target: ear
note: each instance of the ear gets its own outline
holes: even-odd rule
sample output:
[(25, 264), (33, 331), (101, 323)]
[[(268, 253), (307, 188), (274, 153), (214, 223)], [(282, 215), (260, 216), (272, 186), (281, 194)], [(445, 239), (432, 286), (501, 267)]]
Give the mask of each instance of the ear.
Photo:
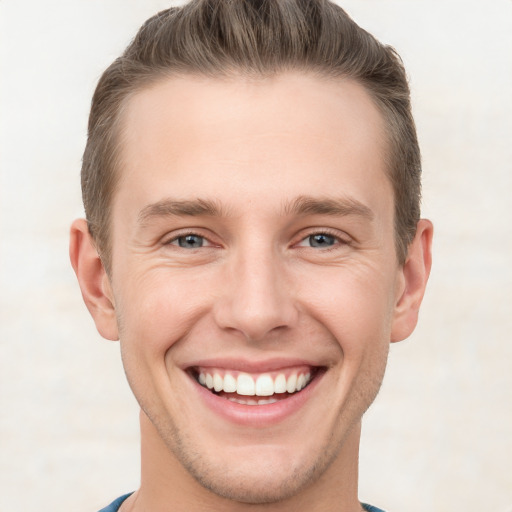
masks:
[(78, 280), (84, 301), (95, 322), (98, 332), (105, 338), (113, 341), (118, 340), (118, 331), (114, 300), (110, 282), (91, 236), (85, 219), (78, 219), (73, 222), (70, 231), (70, 243), (69, 250), (71, 263)]
[(422, 219), (418, 222), (416, 234), (409, 247), (407, 258), (400, 272), (399, 281), (399, 292), (395, 308), (391, 334), (391, 342), (401, 341), (410, 336), (416, 326), (418, 319), (419, 309), (423, 298), (431, 267), (432, 259), (431, 249), (432, 245), (433, 227), (429, 220)]

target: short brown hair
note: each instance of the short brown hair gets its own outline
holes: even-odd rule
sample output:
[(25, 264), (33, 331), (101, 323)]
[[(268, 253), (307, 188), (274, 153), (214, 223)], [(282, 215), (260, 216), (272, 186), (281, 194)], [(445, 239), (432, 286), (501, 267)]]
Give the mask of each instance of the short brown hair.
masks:
[(88, 129), (88, 138), (82, 164), (82, 193), (89, 228), (108, 272), (110, 267), (110, 252), (109, 229), (112, 200), (119, 172), (118, 165), (121, 148), (121, 113), (129, 98), (151, 83), (166, 77), (187, 74), (216, 77), (243, 74), (268, 76), (289, 70), (301, 70), (329, 78), (348, 77), (361, 84), (370, 94), (383, 115), (388, 141), (387, 168), (394, 192), (396, 248), (399, 262), (404, 262), (419, 219), (421, 161), (415, 126), (411, 111), (409, 87), (401, 59), (393, 48), (382, 44), (355, 23), (342, 8), (327, 0), (193, 0), (184, 6), (167, 9), (147, 20), (123, 54), (110, 65), (101, 76), (93, 97)]

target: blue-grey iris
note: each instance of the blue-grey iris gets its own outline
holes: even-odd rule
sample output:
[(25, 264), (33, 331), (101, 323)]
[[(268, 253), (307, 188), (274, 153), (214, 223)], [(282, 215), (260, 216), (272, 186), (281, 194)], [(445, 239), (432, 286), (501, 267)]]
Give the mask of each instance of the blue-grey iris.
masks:
[(203, 237), (193, 234), (189, 234), (191, 235), (182, 236), (178, 238), (178, 243), (180, 247), (185, 248), (189, 248), (193, 249), (202, 247), (204, 242)]
[(309, 236), (309, 242), (311, 247), (329, 247), (335, 244), (336, 240), (334, 236), (329, 235), (327, 234), (322, 233)]

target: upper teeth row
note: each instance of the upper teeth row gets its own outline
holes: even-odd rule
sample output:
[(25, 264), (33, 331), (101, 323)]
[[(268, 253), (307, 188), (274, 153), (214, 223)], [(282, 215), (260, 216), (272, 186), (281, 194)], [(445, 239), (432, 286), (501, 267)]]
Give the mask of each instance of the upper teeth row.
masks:
[(210, 373), (201, 371), (198, 378), (200, 384), (218, 392), (222, 391), (230, 393), (236, 393), (240, 395), (253, 396), (270, 396), (276, 393), (293, 393), (302, 389), (308, 384), (311, 379), (311, 373), (302, 374), (294, 373), (287, 377), (282, 373), (278, 374), (275, 379), (269, 374), (261, 374), (256, 379), (251, 375), (247, 373), (239, 373), (236, 378), (228, 372), (223, 376), (217, 372)]

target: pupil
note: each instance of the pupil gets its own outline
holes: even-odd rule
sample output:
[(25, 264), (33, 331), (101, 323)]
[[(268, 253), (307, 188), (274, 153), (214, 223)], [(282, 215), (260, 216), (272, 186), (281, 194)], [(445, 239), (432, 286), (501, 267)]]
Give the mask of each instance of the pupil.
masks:
[(309, 237), (310, 245), (313, 247), (321, 247), (332, 246), (335, 242), (335, 241), (334, 237), (326, 234), (317, 234)]
[(187, 236), (179, 237), (178, 242), (179, 242), (179, 246), (185, 248), (197, 248), (202, 247), (203, 243), (202, 237), (200, 237), (196, 235), (185, 235)]

